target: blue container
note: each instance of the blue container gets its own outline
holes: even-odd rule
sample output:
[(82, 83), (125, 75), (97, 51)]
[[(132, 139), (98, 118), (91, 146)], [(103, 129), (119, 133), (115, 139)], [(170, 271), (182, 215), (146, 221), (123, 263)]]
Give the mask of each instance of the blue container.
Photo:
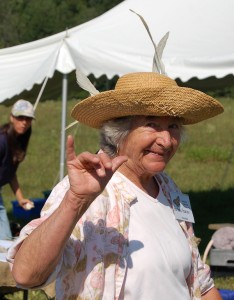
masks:
[(12, 202), (13, 208), (13, 216), (18, 219), (30, 220), (41, 217), (40, 216), (40, 213), (46, 201), (46, 199), (38, 198), (32, 198), (34, 199), (30, 199), (34, 204), (34, 208), (27, 210), (24, 209), (20, 206), (19, 205), (17, 200), (13, 200)]
[(234, 291), (232, 290), (219, 289), (219, 291), (221, 295), (223, 300), (234, 300)]

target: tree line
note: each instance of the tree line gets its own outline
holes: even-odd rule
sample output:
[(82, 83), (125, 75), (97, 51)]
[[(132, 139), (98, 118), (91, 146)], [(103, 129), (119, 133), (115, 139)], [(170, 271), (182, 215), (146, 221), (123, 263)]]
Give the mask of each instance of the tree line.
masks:
[(29, 42), (46, 37), (81, 24), (98, 16), (122, 2), (124, 0), (45, 0), (0, 0), (0, 48), (9, 47)]

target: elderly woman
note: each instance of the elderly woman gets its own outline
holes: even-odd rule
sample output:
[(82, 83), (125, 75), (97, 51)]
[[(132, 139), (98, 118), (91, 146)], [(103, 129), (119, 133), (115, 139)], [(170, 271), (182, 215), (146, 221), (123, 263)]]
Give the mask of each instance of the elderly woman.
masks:
[(72, 117), (89, 126), (100, 129), (100, 151), (96, 154), (86, 152), (76, 155), (72, 135), (67, 138), (67, 163), (68, 175), (54, 189), (49, 197), (40, 219), (32, 221), (22, 230), (20, 238), (10, 250), (8, 257), (13, 264), (13, 276), (20, 286), (27, 288), (33, 288), (44, 285), (56, 280), (56, 299), (119, 299), (132, 300), (141, 299), (186, 300), (193, 299), (220, 300), (221, 298), (210, 276), (209, 267), (201, 262), (192, 227), (193, 217), (188, 197), (182, 193), (169, 176), (163, 172), (168, 163), (176, 152), (180, 143), (184, 124), (193, 124), (221, 113), (224, 109), (216, 100), (201, 92), (186, 88), (178, 87), (175, 81), (163, 75), (148, 72), (127, 74), (118, 80), (115, 90), (104, 92), (83, 100), (73, 108)]

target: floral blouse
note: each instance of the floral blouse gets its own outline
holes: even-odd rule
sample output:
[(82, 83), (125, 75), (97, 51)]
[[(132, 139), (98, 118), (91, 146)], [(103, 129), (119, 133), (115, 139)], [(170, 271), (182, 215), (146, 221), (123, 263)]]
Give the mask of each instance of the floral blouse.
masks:
[[(102, 193), (94, 201), (76, 225), (67, 243), (60, 261), (53, 273), (44, 284), (43, 287), (56, 279), (56, 299), (82, 300), (101, 299), (105, 288), (110, 299), (118, 300), (119, 298), (127, 267), (128, 239), (128, 233), (130, 217), (130, 204), (137, 198), (129, 189), (122, 176), (121, 177), (117, 171), (111, 179)], [(191, 250), (192, 262), (190, 274), (186, 280), (192, 300), (196, 300), (201, 299), (201, 295), (210, 289), (214, 286), (213, 281), (210, 276), (210, 270), (208, 266), (202, 263), (195, 240), (192, 224), (184, 221), (178, 221), (188, 241)], [(69, 180), (66, 176), (53, 190), (44, 207), (41, 213), (41, 218), (33, 220), (23, 228), (19, 238), (9, 250), (8, 255), (8, 260), (13, 263), (16, 252), (23, 240), (56, 209), (59, 205), (69, 187)], [(181, 195), (181, 192), (169, 176), (164, 173), (160, 173), (155, 176), (160, 185), (165, 196), (171, 205), (170, 193), (175, 192)], [(105, 274), (108, 268), (108, 286), (104, 286), (105, 280)]]

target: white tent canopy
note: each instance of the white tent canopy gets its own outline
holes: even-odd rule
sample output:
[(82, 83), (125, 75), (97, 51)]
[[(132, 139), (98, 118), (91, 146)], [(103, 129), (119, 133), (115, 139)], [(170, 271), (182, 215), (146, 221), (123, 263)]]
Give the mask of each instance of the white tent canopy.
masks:
[[(108, 78), (134, 71), (151, 71), (154, 49), (145, 29), (139, 18), (128, 9), (132, 9), (143, 16), (147, 23), (155, 42), (158, 43), (164, 34), (169, 31), (170, 35), (164, 52), (163, 59), (168, 76), (186, 81), (194, 77), (201, 79), (211, 76), (220, 78), (230, 74), (234, 74), (234, 20), (233, 16), (234, 6), (233, 0), (132, 0), (126, 0), (99, 17), (81, 25), (55, 35), (33, 42), (0, 50), (0, 102), (19, 94), (25, 90), (30, 90), (35, 83), (40, 84), (47, 77), (51, 78), (56, 70), (66, 75), (78, 67), (87, 75), (91, 73), (98, 77), (106, 73)], [(64, 99), (66, 98), (66, 80), (64, 80), (64, 87), (63, 91)]]
[(0, 50), (0, 102), (12, 97), (26, 89), (30, 90), (35, 83), (41, 83), (46, 76), (52, 77), (56, 70), (66, 75), (78, 67), (86, 74), (92, 73), (97, 77), (105, 73), (108, 78), (133, 71), (151, 71), (153, 46), (139, 18), (128, 9), (132, 9), (143, 16), (148, 24), (156, 44), (166, 32), (170, 32), (169, 40), (165, 49), (163, 59), (168, 75), (173, 78), (179, 78), (184, 82), (195, 76), (201, 79), (211, 76), (222, 77), (234, 73), (234, 20), (233, 16), (234, 6), (234, 0), (188, 0), (126, 0), (117, 6), (101, 16), (81, 25), (55, 35), (33, 42)]

